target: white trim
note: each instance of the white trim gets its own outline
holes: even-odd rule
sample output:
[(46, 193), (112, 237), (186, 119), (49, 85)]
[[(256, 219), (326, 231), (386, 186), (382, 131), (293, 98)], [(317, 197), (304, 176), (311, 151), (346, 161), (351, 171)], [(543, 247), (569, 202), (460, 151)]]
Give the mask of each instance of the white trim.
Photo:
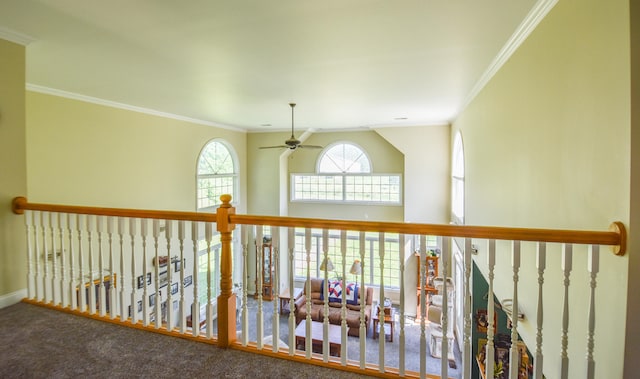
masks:
[(28, 296), (27, 290), (28, 289), (24, 288), (17, 291), (1, 296), (0, 297), (0, 309), (13, 305), (19, 302)]
[(510, 38), (497, 55), (472, 89), (463, 103), (458, 116), (465, 109), (480, 92), (496, 73), (507, 61), (538, 25), (558, 2), (560, 0), (538, 0), (534, 6), (527, 15)]
[(32, 37), (25, 34), (14, 31), (4, 27), (0, 27), (0, 39), (4, 39), (11, 42), (26, 46), (32, 42), (34, 42), (36, 39)]
[(126, 104), (75, 93), (65, 91), (29, 83), (27, 83), (26, 88), (27, 90), (71, 99), (95, 104), (115, 108), (127, 110), (151, 115), (171, 119), (224, 129), (246, 133), (246, 130), (222, 124), (219, 124), (207, 121), (188, 117), (160, 111)]

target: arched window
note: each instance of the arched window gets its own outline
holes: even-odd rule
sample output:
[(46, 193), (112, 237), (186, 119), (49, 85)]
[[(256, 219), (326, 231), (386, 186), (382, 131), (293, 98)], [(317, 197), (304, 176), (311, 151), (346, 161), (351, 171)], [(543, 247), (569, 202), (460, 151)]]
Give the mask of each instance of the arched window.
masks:
[(338, 143), (330, 146), (321, 154), (318, 162), (317, 173), (371, 173), (371, 165), (369, 159), (361, 148), (351, 143)]
[(458, 130), (454, 139), (452, 159), (452, 222), (459, 224), (464, 224), (464, 184), (465, 180), (464, 161), (464, 148), (461, 134)]
[(208, 142), (202, 150), (199, 156), (197, 168), (197, 211), (209, 210), (221, 204), (219, 197), (223, 194), (231, 194), (233, 198), (233, 202), (237, 200), (237, 161), (235, 153), (230, 145), (221, 140), (215, 140)]
[(317, 201), (340, 202), (369, 203), (383, 205), (401, 205), (401, 174), (373, 174), (370, 161), (365, 151), (355, 144), (348, 142), (338, 142), (327, 147), (320, 155), (317, 162), (315, 174), (292, 174), (291, 187), (291, 201)]

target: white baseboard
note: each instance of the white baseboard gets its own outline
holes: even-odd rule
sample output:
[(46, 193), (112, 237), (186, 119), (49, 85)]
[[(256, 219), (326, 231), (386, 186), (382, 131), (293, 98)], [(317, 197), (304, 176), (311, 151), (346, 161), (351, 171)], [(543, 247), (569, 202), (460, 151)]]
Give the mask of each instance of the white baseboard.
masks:
[(19, 302), (23, 299), (27, 297), (27, 289), (26, 288), (1, 296), (0, 297), (0, 309), (10, 306)]

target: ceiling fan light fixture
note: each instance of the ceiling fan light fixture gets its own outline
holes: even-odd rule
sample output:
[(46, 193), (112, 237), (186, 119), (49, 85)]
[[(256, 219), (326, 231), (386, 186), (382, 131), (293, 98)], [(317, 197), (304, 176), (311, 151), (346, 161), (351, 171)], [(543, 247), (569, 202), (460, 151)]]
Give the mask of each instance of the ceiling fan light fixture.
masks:
[(293, 150), (299, 148), (303, 148), (322, 149), (322, 146), (314, 145), (303, 145), (300, 140), (296, 139), (294, 135), (294, 109), (297, 104), (292, 102), (288, 104), (291, 108), (291, 135), (289, 139), (285, 140), (284, 145), (268, 146), (260, 147), (260, 149), (283, 148), (287, 148)]

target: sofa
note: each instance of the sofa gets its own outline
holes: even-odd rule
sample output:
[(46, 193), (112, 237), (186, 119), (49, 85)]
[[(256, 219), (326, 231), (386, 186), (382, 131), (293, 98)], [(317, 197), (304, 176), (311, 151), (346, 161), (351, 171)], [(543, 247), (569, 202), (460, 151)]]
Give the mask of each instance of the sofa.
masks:
[[(360, 329), (362, 294), (364, 295), (365, 336), (368, 331), (371, 318), (371, 312), (373, 297), (373, 287), (366, 287), (363, 289), (359, 287), (355, 287), (355, 292), (353, 283), (348, 283), (345, 289), (346, 298), (348, 302), (346, 305), (346, 321), (349, 335), (358, 337)], [(311, 307), (310, 316), (313, 321), (324, 322), (324, 310), (325, 298), (323, 292), (324, 283), (323, 279), (312, 278), (310, 284), (310, 293)], [(328, 315), (330, 324), (341, 325), (341, 314), (342, 298), (330, 295), (335, 295), (332, 284), (342, 284), (341, 282), (335, 281), (329, 281), (329, 313)], [(296, 324), (307, 317), (307, 284), (305, 281), (304, 294), (300, 298), (296, 299), (294, 312), (296, 319)], [(348, 294), (352, 294), (351, 299)]]

